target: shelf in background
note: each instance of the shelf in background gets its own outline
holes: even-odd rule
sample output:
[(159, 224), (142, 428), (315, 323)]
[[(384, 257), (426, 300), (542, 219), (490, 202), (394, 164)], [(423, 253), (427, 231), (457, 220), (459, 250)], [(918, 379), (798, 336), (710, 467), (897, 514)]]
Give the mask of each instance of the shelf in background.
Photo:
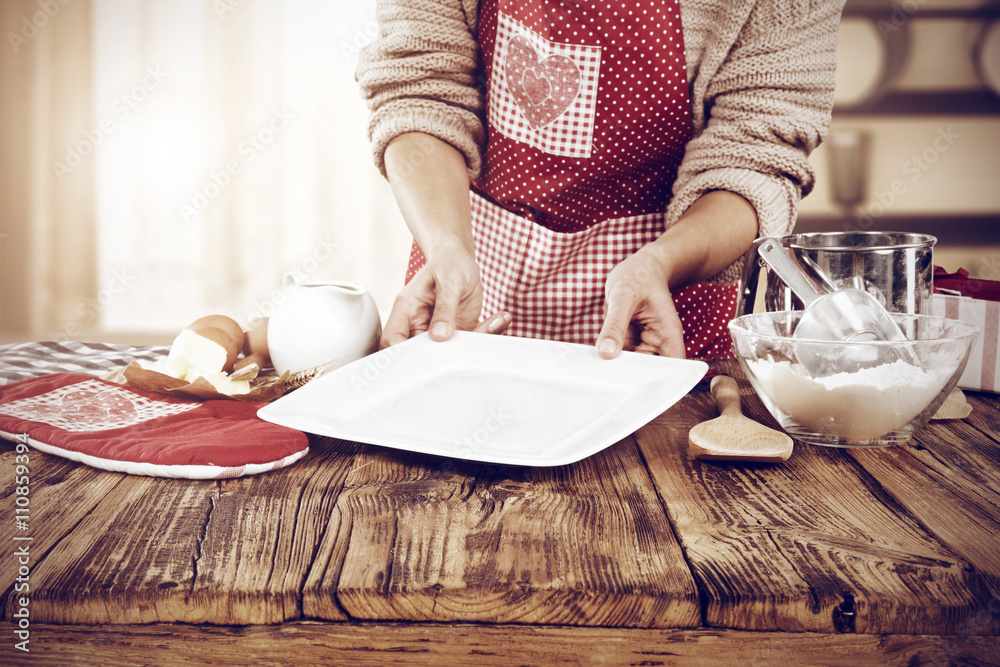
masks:
[(996, 64), (1000, 21), (1000, 1), (943, 3), (924, 0), (848, 0), (843, 12), (838, 47), (838, 91), (834, 113), (835, 117), (948, 115), (953, 116), (1000, 116), (1000, 90), (995, 80), (1000, 64)]
[(882, 216), (869, 226), (852, 217), (800, 216), (795, 227), (795, 233), (855, 231), (901, 231), (936, 236), (939, 245), (1000, 245), (1000, 216), (992, 215), (975, 216), (971, 215), (959, 215), (955, 216)]
[(932, 115), (965, 116), (976, 115), (987, 116), (1000, 115), (1000, 97), (987, 90), (977, 91), (945, 92), (892, 92), (872, 102), (849, 107), (834, 107), (833, 118), (841, 118), (865, 116), (899, 116)]
[(960, 18), (987, 19), (1000, 17), (1000, 3), (993, 0), (988, 0), (977, 6), (966, 5), (952, 6), (924, 6), (922, 1), (916, 9), (909, 11), (909, 7), (915, 2), (898, 2), (894, 0), (847, 0), (842, 16), (858, 16), (879, 19), (892, 20), (894, 12), (908, 17), (933, 18)]

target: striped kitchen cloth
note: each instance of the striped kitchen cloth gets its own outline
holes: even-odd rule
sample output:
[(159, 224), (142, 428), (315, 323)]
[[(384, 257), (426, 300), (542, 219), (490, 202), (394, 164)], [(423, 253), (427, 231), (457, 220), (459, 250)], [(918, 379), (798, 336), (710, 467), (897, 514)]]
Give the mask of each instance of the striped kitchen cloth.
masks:
[(169, 346), (134, 346), (130, 345), (72, 341), (63, 342), (46, 341), (0, 345), (0, 386), (26, 379), (57, 373), (80, 373), (100, 377), (104, 377), (126, 366), (134, 360), (155, 361), (165, 356), (169, 351)]

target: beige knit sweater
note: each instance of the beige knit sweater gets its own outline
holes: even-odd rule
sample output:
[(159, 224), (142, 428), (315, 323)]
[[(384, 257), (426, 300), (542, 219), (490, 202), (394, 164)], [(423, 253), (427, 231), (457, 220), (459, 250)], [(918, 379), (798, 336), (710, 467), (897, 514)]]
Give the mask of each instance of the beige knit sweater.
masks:
[[(720, 189), (738, 193), (752, 203), (758, 214), (760, 235), (782, 235), (792, 232), (799, 200), (813, 188), (814, 174), (807, 157), (826, 136), (833, 100), (837, 27), (845, 0), (680, 0), (693, 120), (693, 137), (688, 145), (667, 210), (667, 225), (672, 225), (703, 192)], [(372, 110), (369, 132), (376, 164), (385, 174), (384, 150), (393, 137), (410, 130), (428, 133), (450, 143), (465, 155), (472, 179), (480, 173), (486, 136), (479, 50), (476, 38), (479, 0), (378, 0), (379, 38), (363, 51), (356, 71), (362, 94)], [(739, 269), (735, 264), (714, 279), (724, 281), (735, 280)]]

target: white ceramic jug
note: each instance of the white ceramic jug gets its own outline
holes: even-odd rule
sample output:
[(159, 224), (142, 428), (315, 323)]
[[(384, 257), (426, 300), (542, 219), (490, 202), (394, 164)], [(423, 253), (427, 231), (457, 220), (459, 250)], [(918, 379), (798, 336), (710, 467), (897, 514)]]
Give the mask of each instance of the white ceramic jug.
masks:
[(321, 282), (306, 282), (300, 274), (289, 274), (268, 321), (267, 337), (271, 360), (278, 373), (301, 371), (323, 366), (328, 370), (341, 366), (378, 350), (381, 333), (381, 323), (375, 302), (365, 286), (347, 281)]

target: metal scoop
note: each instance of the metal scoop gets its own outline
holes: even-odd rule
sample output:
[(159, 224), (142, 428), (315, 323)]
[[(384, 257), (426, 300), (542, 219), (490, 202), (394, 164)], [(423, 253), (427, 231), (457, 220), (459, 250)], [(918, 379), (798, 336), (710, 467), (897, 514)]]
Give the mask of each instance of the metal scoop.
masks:
[(872, 367), (900, 359), (919, 367), (921, 363), (909, 344), (886, 346), (833, 346), (808, 341), (907, 341), (906, 336), (879, 301), (866, 291), (854, 288), (844, 288), (829, 292), (821, 291), (806, 275), (790, 254), (777, 239), (766, 238), (758, 246), (759, 255), (804, 304), (804, 310), (792, 336), (801, 341), (795, 348), (799, 361), (813, 377), (821, 377), (843, 372), (854, 372), (862, 368)]

